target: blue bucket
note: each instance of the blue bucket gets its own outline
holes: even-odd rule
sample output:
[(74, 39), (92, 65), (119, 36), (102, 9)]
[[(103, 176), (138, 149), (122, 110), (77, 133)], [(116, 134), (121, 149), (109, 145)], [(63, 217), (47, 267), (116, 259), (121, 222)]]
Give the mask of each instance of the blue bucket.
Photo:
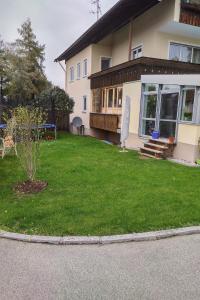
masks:
[(157, 131), (153, 131), (152, 134), (152, 138), (155, 139), (159, 139), (160, 135), (161, 134)]

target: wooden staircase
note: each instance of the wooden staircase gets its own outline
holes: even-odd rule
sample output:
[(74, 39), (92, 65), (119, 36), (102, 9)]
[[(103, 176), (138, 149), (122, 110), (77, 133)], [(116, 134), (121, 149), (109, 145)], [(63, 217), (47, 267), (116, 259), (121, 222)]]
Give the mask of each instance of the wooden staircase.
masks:
[(151, 158), (160, 159), (165, 159), (173, 156), (174, 144), (172, 144), (167, 141), (158, 139), (159, 140), (154, 139), (150, 139), (150, 140), (145, 142), (143, 147), (140, 148), (140, 155), (143, 156)]

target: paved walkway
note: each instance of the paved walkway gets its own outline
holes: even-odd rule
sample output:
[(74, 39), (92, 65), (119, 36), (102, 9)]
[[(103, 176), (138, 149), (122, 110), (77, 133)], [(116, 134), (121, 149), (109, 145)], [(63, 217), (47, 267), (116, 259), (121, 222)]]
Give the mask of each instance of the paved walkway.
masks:
[(132, 300), (145, 299), (159, 300), (170, 299), (191, 300), (200, 299), (200, 235), (194, 235), (192, 236), (180, 237), (152, 242), (147, 242), (109, 245), (103, 246), (54, 246), (22, 243), (18, 242), (0, 239), (0, 300), (41, 300), (55, 300), (59, 299), (66, 300), (82, 299), (89, 300), (98, 299), (118, 300), (128, 299)]

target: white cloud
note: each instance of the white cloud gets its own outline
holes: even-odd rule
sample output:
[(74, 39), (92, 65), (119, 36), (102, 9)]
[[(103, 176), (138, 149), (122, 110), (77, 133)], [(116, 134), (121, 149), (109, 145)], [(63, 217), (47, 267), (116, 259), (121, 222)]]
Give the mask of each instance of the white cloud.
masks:
[[(33, 28), (39, 42), (46, 45), (46, 59), (45, 63), (47, 76), (53, 83), (64, 87), (64, 73), (58, 64), (54, 63), (54, 59), (59, 55), (83, 33), (95, 21), (95, 16), (89, 13), (91, 9), (90, 0), (9, 0), (0, 0), (0, 34), (5, 41), (11, 42), (18, 37), (17, 29), (27, 18), (31, 19)], [(118, 1), (116, 0), (102, 0), (102, 12), (104, 13)]]

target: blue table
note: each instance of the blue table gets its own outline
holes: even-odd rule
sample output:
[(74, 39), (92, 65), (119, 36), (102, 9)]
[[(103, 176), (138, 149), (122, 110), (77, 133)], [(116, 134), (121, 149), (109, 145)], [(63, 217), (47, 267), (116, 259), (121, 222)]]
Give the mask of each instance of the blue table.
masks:
[(6, 129), (7, 125), (5, 124), (0, 124), (0, 129)]
[[(46, 129), (44, 130), (49, 129), (54, 129), (55, 137), (56, 140), (57, 136), (57, 129), (55, 124), (42, 124), (44, 125), (39, 125), (38, 128), (41, 129)], [(0, 124), (0, 129), (6, 129), (7, 125), (5, 124)]]

